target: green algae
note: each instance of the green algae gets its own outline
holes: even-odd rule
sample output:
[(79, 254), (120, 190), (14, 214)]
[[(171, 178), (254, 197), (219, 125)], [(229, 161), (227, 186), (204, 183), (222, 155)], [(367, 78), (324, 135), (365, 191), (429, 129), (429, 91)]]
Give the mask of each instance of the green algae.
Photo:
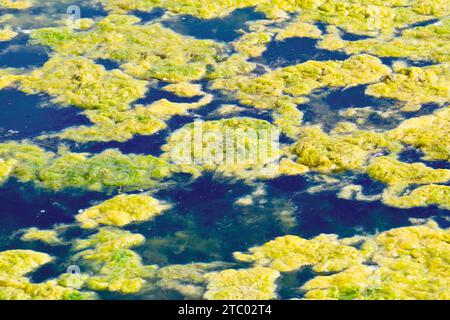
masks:
[(190, 165), (199, 170), (214, 171), (226, 177), (231, 176), (247, 179), (258, 177), (262, 178), (277, 175), (277, 166), (276, 162), (280, 155), (278, 144), (278, 133), (275, 127), (267, 121), (250, 118), (241, 118), (222, 119), (215, 121), (198, 122), (186, 125), (172, 134), (162, 148), (164, 152), (163, 159), (170, 159), (172, 163)]
[(147, 266), (142, 264), (141, 257), (129, 248), (144, 244), (145, 238), (140, 234), (135, 234), (124, 230), (104, 227), (106, 228), (100, 228), (98, 232), (87, 239), (80, 239), (75, 242), (73, 249), (79, 252), (75, 255), (74, 260), (78, 261), (92, 270), (95, 273), (86, 280), (86, 286), (92, 290), (101, 291), (105, 290), (127, 294), (135, 293), (141, 291), (146, 281), (144, 278), (151, 276), (157, 266)]
[(33, 1), (27, 0), (0, 0), (0, 8), (11, 9), (21, 10), (29, 8), (33, 5)]
[(47, 254), (28, 250), (12, 250), (0, 252), (0, 299), (5, 300), (70, 300), (76, 297), (80, 299), (90, 299), (96, 297), (91, 293), (83, 292), (79, 292), (75, 290), (58, 285), (56, 280), (51, 280), (41, 283), (33, 283), (25, 276), (41, 267), (54, 259)]
[(401, 193), (398, 189), (392, 188), (388, 188), (383, 194), (383, 202), (390, 206), (401, 208), (425, 207), (435, 205), (443, 209), (450, 210), (450, 186), (430, 184), (429, 185), (421, 186), (406, 194)]
[(164, 90), (172, 93), (178, 96), (183, 97), (191, 98), (194, 97), (204, 95), (204, 92), (202, 90), (202, 86), (199, 84), (195, 84), (183, 82), (180, 83), (170, 84), (162, 88), (164, 89)]
[(434, 114), (413, 118), (406, 120), (396, 128), (388, 132), (387, 135), (408, 145), (410, 145), (419, 149), (424, 153), (424, 160), (445, 160), (450, 161), (450, 107), (447, 106), (438, 110)]
[(82, 228), (86, 228), (90, 229), (98, 227), (100, 225), (108, 225), (120, 227), (136, 222), (148, 221), (162, 214), (169, 206), (152, 197), (144, 195), (127, 195), (121, 194), (100, 204), (87, 209), (76, 216), (76, 220), (81, 224)]
[(12, 40), (14, 38), (18, 35), (18, 33), (14, 31), (7, 27), (6, 28), (0, 29), (0, 42)]
[(234, 54), (230, 56), (225, 60), (220, 62), (215, 65), (214, 69), (209, 72), (206, 77), (207, 79), (212, 80), (223, 78), (231, 78), (236, 76), (248, 74), (254, 70), (257, 64), (247, 61), (247, 57), (243, 56), (239, 54)]
[(322, 34), (321, 30), (313, 24), (308, 23), (301, 21), (300, 17), (294, 21), (290, 23), (284, 28), (280, 30), (277, 34), (275, 38), (278, 41), (282, 41), (286, 39), (297, 37), (317, 39), (321, 38)]
[(277, 238), (259, 247), (255, 247), (250, 249), (248, 254), (239, 252), (233, 253), (236, 260), (253, 263), (257, 266), (262, 266), (285, 272), (297, 270), (306, 266), (311, 266), (315, 272), (335, 272), (343, 270), (351, 266), (359, 264), (363, 261), (363, 257), (357, 249), (343, 244), (333, 235), (321, 235), (309, 240), (296, 236), (289, 235)]
[(272, 269), (261, 267), (254, 267), (256, 268), (233, 270), (235, 269), (230, 269), (219, 272), (210, 273), (205, 276), (208, 282), (207, 290), (203, 297), (210, 300), (267, 300), (276, 298), (276, 281), (281, 274), (277, 271)]
[(259, 32), (251, 32), (245, 34), (232, 44), (236, 51), (244, 56), (255, 58), (260, 56), (266, 51), (266, 47), (268, 43), (272, 40), (272, 33), (268, 32), (261, 31)]
[(428, 60), (441, 63), (449, 61), (449, 30), (450, 19), (442, 19), (439, 23), (429, 25), (424, 27), (418, 27), (404, 30), (399, 37), (391, 38), (372, 38), (354, 41), (346, 41), (341, 38), (338, 33), (333, 32), (325, 36), (323, 41), (319, 45), (320, 48), (332, 50), (343, 50), (348, 54), (352, 54), (366, 52), (382, 57), (409, 58), (413, 60)]
[(349, 134), (340, 134), (328, 135), (316, 126), (301, 128), (299, 141), (291, 147), (291, 152), (297, 156), (297, 162), (306, 166), (315, 171), (323, 172), (327, 172), (349, 170), (361, 170), (364, 168), (371, 156), (385, 150), (392, 152), (397, 152), (401, 150), (401, 144), (381, 133), (357, 130)]
[(68, 188), (79, 188), (97, 191), (118, 189), (129, 190), (137, 190), (150, 188), (159, 181), (171, 175), (175, 170), (174, 166), (169, 164), (163, 160), (149, 155), (126, 155), (114, 149), (108, 149), (101, 153), (93, 155), (85, 153), (70, 153), (66, 152), (60, 155), (49, 152), (33, 144), (12, 142), (0, 144), (0, 158), (6, 161), (16, 161), (16, 165), (12, 168), (11, 176), (16, 178), (23, 182), (34, 182), (37, 186), (58, 191)]
[(32, 72), (21, 80), (20, 89), (28, 94), (45, 93), (54, 97), (53, 102), (68, 106), (74, 105), (84, 109), (113, 108), (118, 108), (126, 106), (132, 102), (144, 96), (147, 90), (147, 82), (136, 80), (129, 76), (118, 70), (106, 71), (103, 66), (97, 65), (92, 61), (83, 57), (73, 57), (55, 56), (48, 61), (43, 67)]
[(141, 20), (133, 16), (110, 15), (101, 21), (88, 31), (76, 32), (67, 28), (50, 28), (34, 30), (31, 36), (35, 43), (49, 46), (57, 52), (61, 54), (83, 55), (92, 59), (106, 59), (118, 62), (124, 71), (138, 78), (149, 79), (153, 78), (171, 82), (182, 82), (198, 80), (204, 77), (207, 71), (207, 66), (215, 64), (223, 49), (222, 45), (211, 40), (200, 40), (178, 34), (158, 23), (141, 25), (137, 23)]
[(395, 70), (395, 73), (387, 77), (380, 83), (370, 85), (367, 89), (365, 93), (373, 96), (391, 98), (404, 101), (409, 105), (417, 105), (434, 102), (434, 103), (443, 104), (450, 101), (450, 94), (449, 90), (450, 82), (450, 63), (435, 65), (428, 67), (420, 68), (414, 67)]
[(13, 170), (16, 164), (16, 162), (17, 161), (13, 160), (6, 161), (0, 158), (0, 184), (4, 183), (9, 177)]
[(370, 264), (363, 264), (351, 267), (343, 272), (327, 276), (318, 276), (307, 282), (302, 288), (306, 293), (305, 298), (310, 299), (368, 299), (372, 300), (391, 299), (442, 299), (446, 300), (450, 298), (449, 284), (450, 280), (448, 276), (449, 270), (448, 258), (450, 250), (449, 244), (450, 238), (449, 229), (440, 229), (434, 222), (421, 226), (416, 226), (394, 229), (384, 232), (369, 240), (372, 252), (369, 260)]
[(21, 240), (27, 242), (34, 241), (38, 241), (51, 245), (60, 245), (64, 242), (60, 239), (57, 231), (52, 229), (50, 230), (41, 230), (37, 228), (33, 227), (33, 228), (26, 229), (21, 237)]

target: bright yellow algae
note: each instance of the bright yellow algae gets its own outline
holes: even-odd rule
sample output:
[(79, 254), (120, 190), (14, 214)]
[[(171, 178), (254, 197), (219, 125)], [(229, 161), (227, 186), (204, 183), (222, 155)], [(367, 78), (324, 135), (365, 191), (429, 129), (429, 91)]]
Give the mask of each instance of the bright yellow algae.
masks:
[(50, 280), (43, 283), (32, 283), (25, 275), (52, 261), (53, 258), (44, 253), (27, 250), (11, 250), (0, 252), (0, 299), (3, 300), (73, 300), (92, 298), (92, 294), (82, 292), (61, 286), (54, 280)]
[(306, 38), (310, 38), (317, 39), (321, 38), (322, 34), (321, 30), (313, 24), (302, 22), (300, 18), (297, 18), (295, 21), (289, 24), (279, 32), (277, 34), (275, 38), (278, 41), (282, 41), (289, 38), (299, 37)]
[(383, 202), (390, 206), (401, 208), (426, 207), (431, 205), (435, 205), (443, 209), (450, 210), (450, 186), (443, 185), (429, 184), (430, 185), (421, 186), (413, 190), (407, 194), (403, 194), (398, 190), (394, 188), (388, 188), (383, 194)]
[(26, 242), (31, 241), (40, 241), (47, 244), (52, 245), (58, 245), (62, 244), (62, 240), (59, 238), (58, 233), (56, 230), (42, 230), (33, 227), (33, 228), (26, 229), (21, 237), (21, 240)]
[(108, 59), (118, 62), (124, 71), (138, 78), (149, 79), (153, 78), (171, 82), (182, 82), (198, 80), (204, 77), (207, 72), (207, 66), (218, 62), (218, 57), (223, 50), (223, 45), (210, 40), (200, 40), (178, 34), (158, 23), (138, 25), (139, 18), (131, 16), (110, 15), (88, 31), (78, 32), (64, 28), (54, 28), (40, 29), (33, 31), (32, 36), (35, 42), (52, 47), (57, 52), (61, 54), (83, 55), (92, 59)]
[(266, 49), (266, 45), (272, 40), (272, 33), (268, 32), (260, 31), (262, 32), (251, 32), (245, 34), (232, 44), (236, 51), (244, 56), (251, 57), (257, 57), (261, 56)]
[(315, 272), (337, 272), (358, 264), (363, 261), (363, 256), (356, 248), (344, 245), (333, 235), (321, 235), (309, 240), (296, 236), (289, 235), (277, 238), (259, 247), (255, 247), (250, 249), (248, 254), (239, 252), (233, 253), (236, 260), (253, 263), (257, 266), (262, 266), (274, 269), (283, 272), (294, 271), (306, 266), (311, 266)]
[(433, 114), (406, 120), (393, 130), (389, 131), (387, 135), (406, 144), (411, 145), (423, 151), (425, 160), (445, 160), (450, 161), (450, 105), (438, 110)]
[(298, 142), (291, 147), (291, 152), (297, 156), (297, 162), (306, 166), (315, 171), (324, 172), (350, 170), (362, 170), (371, 156), (385, 150), (392, 152), (397, 152), (401, 150), (401, 144), (381, 133), (365, 131), (355, 131), (348, 134), (340, 134), (328, 135), (321, 130), (319, 126), (301, 128)]
[(204, 93), (202, 90), (202, 86), (199, 84), (194, 84), (185, 82), (181, 82), (181, 83), (170, 84), (162, 88), (166, 91), (173, 93), (178, 96), (192, 98), (192, 97), (204, 95)]
[(230, 269), (214, 273), (210, 273), (205, 276), (208, 282), (207, 290), (203, 297), (209, 300), (267, 300), (276, 298), (276, 281), (281, 274), (277, 271), (272, 269), (261, 267), (256, 267), (254, 268), (233, 270), (235, 269)]
[(27, 0), (0, 0), (0, 8), (13, 9), (15, 9), (20, 10), (29, 8), (33, 5), (33, 1)]
[(73, 105), (85, 109), (112, 108), (118, 108), (126, 106), (132, 102), (144, 96), (147, 90), (147, 82), (134, 79), (118, 70), (106, 71), (103, 66), (98, 65), (90, 60), (83, 57), (71, 57), (55, 56), (46, 63), (43, 67), (32, 72), (21, 80), (20, 88), (23, 92), (34, 94), (44, 92), (54, 97), (54, 102), (68, 106)]
[(0, 29), (0, 42), (4, 41), (8, 41), (14, 38), (18, 35), (18, 33), (14, 31), (9, 28), (2, 28), (4, 29)]
[(0, 158), (0, 184), (4, 183), (9, 177), (13, 170), (16, 164), (16, 161), (14, 160), (10, 160), (6, 161)]
[(87, 209), (76, 216), (76, 220), (80, 223), (83, 228), (87, 228), (89, 229), (98, 227), (100, 225), (108, 225), (121, 227), (134, 222), (141, 222), (150, 220), (162, 214), (169, 206), (154, 198), (146, 195), (126, 195), (122, 194), (93, 207)]
[(392, 98), (406, 102), (410, 105), (428, 103), (432, 102), (442, 104), (450, 101), (450, 63), (447, 63), (423, 68), (414, 67), (395, 70), (395, 73), (388, 76), (380, 83), (370, 85), (366, 90), (366, 94), (378, 97)]
[(441, 229), (435, 224), (431, 223), (426, 225), (393, 229), (382, 233), (370, 240), (373, 251), (370, 261), (370, 265), (363, 264), (352, 267), (340, 273), (329, 276), (319, 276), (306, 283), (302, 288), (306, 293), (306, 299), (369, 299), (373, 300), (390, 299), (450, 299), (450, 293), (449, 286), (450, 282), (448, 257), (450, 252), (450, 236), (449, 229)]
[(74, 250), (79, 251), (75, 257), (75, 259), (90, 267), (96, 273), (86, 281), (86, 285), (91, 289), (100, 291), (105, 290), (126, 294), (135, 293), (141, 291), (146, 281), (144, 278), (151, 276), (156, 268), (156, 266), (147, 266), (142, 264), (141, 258), (137, 253), (133, 252), (130, 248), (143, 244), (146, 239), (140, 234), (134, 234), (128, 231), (106, 227), (100, 229), (99, 232), (86, 239), (78, 240), (74, 243)]

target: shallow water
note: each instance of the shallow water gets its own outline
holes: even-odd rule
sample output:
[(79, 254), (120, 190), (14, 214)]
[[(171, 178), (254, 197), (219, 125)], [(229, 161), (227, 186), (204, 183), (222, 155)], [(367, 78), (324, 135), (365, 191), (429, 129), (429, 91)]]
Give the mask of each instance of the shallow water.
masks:
[[(236, 200), (254, 191), (254, 187), (243, 182), (214, 178), (212, 174), (205, 174), (194, 182), (182, 175), (178, 175), (170, 182), (160, 184), (154, 196), (174, 205), (170, 210), (153, 221), (125, 228), (145, 235), (147, 242), (134, 250), (142, 255), (145, 264), (165, 265), (220, 261), (236, 263), (231, 254), (269, 241), (278, 236), (293, 234), (308, 238), (324, 233), (332, 233), (344, 237), (374, 233), (410, 224), (409, 218), (435, 218), (444, 228), (449, 226), (448, 211), (432, 207), (408, 209), (398, 209), (386, 206), (379, 201), (368, 202), (339, 199), (335, 188), (313, 193), (307, 190), (316, 184), (313, 174), (291, 177), (282, 177), (256, 183), (265, 186), (266, 195), (256, 199), (252, 206), (238, 206)], [(56, 277), (70, 265), (70, 246), (52, 247), (37, 243), (25, 243), (18, 239), (17, 230), (28, 227), (51, 228), (54, 224), (72, 223), (78, 211), (110, 198), (112, 194), (74, 190), (55, 192), (38, 189), (30, 183), (22, 183), (12, 179), (0, 187), (0, 251), (11, 249), (31, 249), (49, 253), (57, 257), (55, 261), (34, 273), (32, 279), (37, 282)], [(2, 89), (0, 93), (0, 141), (31, 139), (44, 133), (57, 132), (66, 128), (90, 123), (81, 113), (79, 108), (56, 106), (48, 95), (28, 95), (13, 89)], [(72, 151), (97, 153), (114, 147), (125, 153), (148, 154), (159, 156), (169, 134), (196, 119), (214, 120), (239, 115), (271, 120), (270, 114), (266, 111), (243, 106), (233, 99), (208, 89), (208, 82), (202, 81), (204, 89), (216, 96), (211, 104), (192, 112), (190, 116), (175, 116), (168, 123), (168, 128), (152, 136), (136, 136), (126, 142), (93, 142), (85, 144), (66, 142)], [(327, 132), (340, 120), (339, 113), (342, 109), (370, 107), (381, 110), (395, 104), (396, 100), (375, 98), (364, 94), (366, 84), (350, 88), (319, 89), (308, 96), (310, 101), (297, 107), (305, 113), (304, 121), (309, 124), (321, 124)], [(238, 38), (238, 29), (245, 29), (247, 22), (263, 19), (264, 15), (250, 9), (236, 10), (229, 17), (206, 20), (184, 15), (164, 21), (165, 25), (177, 32), (202, 39), (212, 39), (228, 43)], [(313, 60), (343, 60), (349, 57), (343, 53), (317, 49), (315, 39), (292, 38), (281, 42), (271, 42), (263, 56), (252, 60), (274, 69)], [(37, 68), (48, 60), (50, 49), (29, 44), (27, 35), (21, 34), (17, 39), (0, 44), (0, 68)], [(307, 270), (285, 274), (279, 282), (279, 298), (300, 297), (296, 289), (312, 277), (311, 270)], [(147, 95), (135, 104), (148, 104), (163, 99), (179, 103), (193, 103), (199, 98), (182, 98), (161, 89), (166, 83), (162, 82), (155, 86), (150, 86)], [(364, 175), (341, 174), (334, 177), (340, 180), (360, 184), (367, 195), (380, 193), (384, 186)], [(104, 298), (130, 299), (183, 298), (175, 292), (161, 290), (134, 295), (99, 293)], [(42, 8), (25, 10), (16, 17), (42, 14), (49, 19), (27, 22), (23, 28), (51, 26), (50, 14)], [(379, 118), (375, 116), (366, 122), (367, 127), (387, 130), (396, 127), (403, 118)], [(238, 105), (244, 109), (232, 115), (220, 116), (215, 112), (223, 103)], [(105, 11), (97, 6), (82, 5), (82, 17), (98, 17), (106, 15)], [(159, 9), (149, 13), (135, 12), (145, 23), (161, 17), (165, 11)], [(408, 162), (420, 161), (422, 155), (413, 149), (401, 153), (401, 160)], [(438, 107), (430, 103), (407, 117), (429, 114)], [(77, 228), (65, 234), (68, 241), (91, 233)], [(116, 69), (120, 65), (110, 60), (96, 60), (108, 70)], [(449, 162), (425, 162), (433, 168), (449, 168)], [(291, 211), (291, 223), (287, 223), (277, 214), (283, 211)], [(57, 148), (55, 140), (47, 140), (38, 142), (52, 150)], [(54, 12), (64, 15), (65, 4), (53, 6)], [(359, 40), (359, 36), (345, 34), (344, 40)], [(383, 62), (389, 65), (396, 59), (382, 58)], [(151, 239), (166, 239), (157, 246)], [(185, 237), (177, 238), (176, 233), (183, 233)], [(0, 14), (12, 12), (8, 10), (0, 10)], [(294, 142), (284, 137), (287, 143)]]

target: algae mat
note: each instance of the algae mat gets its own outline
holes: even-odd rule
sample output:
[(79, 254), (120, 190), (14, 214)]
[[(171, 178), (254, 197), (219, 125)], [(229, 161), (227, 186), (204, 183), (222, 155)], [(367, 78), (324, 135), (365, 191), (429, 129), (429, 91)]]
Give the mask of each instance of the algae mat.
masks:
[(333, 0), (302, 1), (92, 0), (68, 1), (0, 0), (0, 299), (35, 299), (64, 300), (109, 299), (450, 299), (450, 17), (450, 4), (444, 0), (351, 1)]

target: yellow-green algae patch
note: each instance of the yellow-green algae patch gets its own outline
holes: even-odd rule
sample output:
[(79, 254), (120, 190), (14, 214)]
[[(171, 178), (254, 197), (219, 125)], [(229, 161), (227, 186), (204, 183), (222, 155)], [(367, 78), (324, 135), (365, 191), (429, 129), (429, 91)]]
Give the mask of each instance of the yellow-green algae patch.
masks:
[(21, 237), (21, 240), (24, 241), (28, 242), (33, 241), (38, 241), (51, 245), (59, 245), (63, 243), (61, 239), (60, 239), (57, 231), (53, 229), (49, 230), (41, 230), (37, 228), (33, 227), (33, 228), (26, 229)]
[(98, 191), (118, 189), (129, 190), (138, 190), (153, 187), (159, 181), (172, 175), (175, 171), (175, 167), (161, 159), (148, 155), (122, 154), (119, 150), (109, 149), (94, 155), (83, 153), (72, 153), (54, 154), (32, 144), (11, 142), (0, 144), (0, 157), (5, 161), (16, 161), (16, 165), (13, 167), (11, 175), (23, 182), (32, 182), (41, 187), (52, 189), (56, 191), (68, 188), (78, 188)]
[(433, 299), (446, 300), (450, 299), (450, 266), (448, 260), (450, 253), (450, 229), (441, 229), (434, 223), (430, 222), (426, 225), (400, 228), (387, 231), (367, 240), (366, 245), (371, 247), (372, 252), (367, 264), (354, 266), (340, 273), (328, 276), (318, 276), (306, 283), (302, 288), (306, 293), (305, 298), (310, 299), (369, 299), (373, 300), (398, 299)]
[(266, 121), (252, 118), (236, 118), (224, 119), (213, 121), (197, 122), (186, 125), (172, 134), (162, 149), (164, 153), (162, 159), (170, 159), (173, 163), (190, 165), (199, 170), (214, 171), (224, 176), (239, 177), (245, 179), (271, 177), (278, 175), (278, 166), (276, 162), (281, 154), (278, 143), (278, 132), (275, 126)]
[(0, 300), (76, 300), (94, 298), (93, 294), (81, 292), (58, 285), (56, 280), (51, 280), (41, 283), (32, 283), (25, 275), (52, 261), (54, 259), (47, 254), (28, 250), (12, 250), (0, 252)]
[(44, 93), (54, 97), (54, 102), (68, 106), (73, 105), (85, 109), (110, 108), (118, 108), (126, 106), (132, 102), (144, 96), (147, 90), (147, 82), (134, 79), (118, 70), (106, 71), (103, 66), (97, 65), (92, 61), (83, 57), (73, 57), (55, 56), (48, 61), (43, 67), (32, 72), (20, 80), (20, 89), (29, 94)]
[(10, 160), (6, 161), (0, 158), (0, 184), (5, 182), (8, 178), (12, 172), (15, 165), (16, 165), (16, 161), (14, 160)]
[(400, 151), (402, 147), (399, 143), (382, 133), (358, 130), (347, 134), (336, 134), (328, 135), (322, 131), (320, 127), (317, 126), (301, 127), (298, 142), (291, 147), (291, 152), (297, 156), (297, 162), (308, 167), (312, 170), (322, 172), (350, 170), (362, 170), (371, 156), (385, 150), (392, 152), (396, 152)]
[(431, 184), (429, 185), (421, 186), (413, 190), (407, 194), (403, 194), (398, 190), (394, 188), (388, 188), (383, 194), (383, 202), (388, 205), (395, 207), (403, 208), (424, 207), (432, 205), (435, 205), (443, 209), (450, 210), (450, 186)]
[(87, 209), (75, 217), (83, 228), (87, 228), (89, 229), (98, 227), (100, 225), (108, 225), (121, 227), (134, 222), (141, 222), (150, 220), (160, 215), (171, 206), (169, 206), (154, 198), (146, 195), (127, 195), (123, 194), (115, 197), (100, 204)]
[(137, 105), (119, 110), (115, 109), (98, 109), (85, 111), (85, 114), (94, 125), (90, 126), (80, 126), (66, 129), (59, 133), (41, 136), (40, 138), (57, 137), (61, 139), (73, 140), (81, 143), (93, 141), (117, 141), (124, 142), (132, 138), (136, 135), (151, 135), (167, 128), (167, 122), (172, 117), (178, 115), (187, 115), (190, 110), (200, 108), (208, 104), (213, 100), (213, 96), (209, 94), (205, 94), (199, 101), (191, 103), (175, 103), (165, 99), (159, 100), (147, 106)]
[(88, 31), (77, 32), (67, 28), (50, 28), (34, 30), (31, 35), (36, 43), (50, 46), (57, 52), (61, 54), (83, 55), (92, 59), (108, 59), (118, 62), (123, 70), (133, 76), (146, 79), (154, 78), (171, 82), (182, 82), (198, 80), (204, 77), (207, 72), (208, 66), (216, 63), (223, 50), (223, 45), (210, 40), (200, 40), (178, 34), (160, 24), (136, 24), (141, 20), (133, 16), (111, 15), (101, 21)]
[(9, 28), (2, 28), (4, 29), (0, 29), (0, 42), (4, 41), (8, 41), (13, 39), (14, 38), (18, 35), (18, 33), (14, 31)]
[(420, 68), (416, 67), (405, 68), (401, 68), (397, 70), (392, 74), (386, 77), (382, 82), (370, 85), (366, 90), (366, 94), (378, 97), (392, 98), (407, 102), (408, 105), (418, 105), (432, 102), (442, 104), (450, 101), (450, 63), (443, 64)]
[(261, 267), (256, 267), (254, 268), (233, 270), (235, 269), (230, 269), (219, 272), (210, 273), (205, 276), (208, 282), (207, 290), (203, 297), (210, 300), (267, 300), (276, 298), (276, 280), (280, 277), (280, 273), (273, 269)]
[(302, 22), (300, 18), (297, 18), (294, 22), (290, 23), (284, 28), (279, 31), (276, 36), (275, 39), (279, 41), (282, 41), (286, 39), (295, 37), (310, 38), (317, 39), (321, 38), (322, 34), (321, 30), (315, 25), (310, 23)]
[(74, 259), (87, 266), (95, 273), (86, 280), (86, 286), (93, 290), (101, 291), (105, 290), (127, 294), (140, 292), (146, 282), (144, 278), (151, 276), (157, 267), (143, 265), (141, 257), (129, 248), (144, 244), (145, 238), (140, 234), (134, 234), (130, 232), (119, 229), (104, 227), (95, 234), (86, 239), (77, 240), (74, 244), (73, 250), (78, 251)]
[(250, 32), (245, 34), (232, 44), (236, 51), (244, 56), (251, 57), (257, 57), (261, 56), (266, 49), (267, 45), (272, 39), (272, 33), (263, 31), (256, 32)]
[(429, 60), (437, 62), (449, 62), (449, 57), (448, 53), (450, 49), (449, 39), (450, 33), (450, 19), (446, 18), (437, 23), (426, 26), (409, 29), (404, 30), (399, 37), (377, 38), (372, 38), (355, 41), (344, 41), (336, 31), (324, 36), (324, 40), (319, 43), (320, 48), (332, 50), (343, 50), (348, 54), (352, 54), (366, 52), (379, 56), (386, 57), (409, 58), (413, 60)]
[(290, 235), (277, 238), (259, 247), (255, 247), (250, 249), (248, 254), (239, 252), (233, 253), (236, 260), (253, 263), (257, 266), (262, 266), (274, 269), (283, 272), (294, 271), (306, 266), (311, 266), (315, 272), (337, 272), (358, 264), (364, 260), (362, 255), (356, 248), (342, 244), (340, 240), (334, 235), (321, 235), (309, 240), (297, 236)]
[(425, 160), (445, 160), (450, 161), (450, 106), (446, 106), (432, 114), (420, 117), (413, 118), (406, 120), (396, 128), (388, 132), (387, 135), (406, 144), (418, 148), (423, 151)]
[(27, 0), (0, 0), (0, 8), (13, 9), (15, 9), (20, 10), (29, 8), (33, 5), (33, 1)]
[(199, 84), (195, 84), (184, 82), (180, 82), (182, 83), (177, 83), (166, 85), (168, 86), (163, 87), (164, 90), (172, 93), (178, 96), (183, 97), (192, 98), (192, 97), (204, 95), (204, 93), (202, 90), (202, 86)]

